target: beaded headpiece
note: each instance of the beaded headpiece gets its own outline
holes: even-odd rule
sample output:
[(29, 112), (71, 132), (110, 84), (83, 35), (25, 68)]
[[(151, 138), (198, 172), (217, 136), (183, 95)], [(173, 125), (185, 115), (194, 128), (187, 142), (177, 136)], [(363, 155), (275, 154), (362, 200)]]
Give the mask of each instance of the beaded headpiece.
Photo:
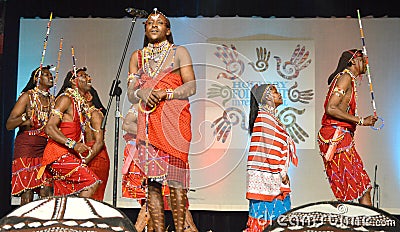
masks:
[(271, 100), (271, 94), (272, 86), (273, 86), (272, 84), (268, 84), (265, 89), (261, 97), (260, 102), (259, 104), (261, 105), (263, 104), (263, 101), (265, 98), (266, 102), (264, 102), (265, 103)]
[(142, 23), (145, 24), (146, 24), (147, 20), (151, 19), (155, 21), (160, 17), (161, 14), (166, 20), (166, 24), (167, 28), (170, 28), (171, 27), (170, 22), (167, 16), (160, 11), (156, 8), (154, 8), (152, 13), (149, 14), (146, 21)]
[(150, 14), (149, 15), (147, 19), (152, 18), (153, 20), (157, 20), (159, 16), (160, 15), (161, 15), (167, 19), (168, 19), (168, 17), (156, 8), (154, 8), (152, 13)]

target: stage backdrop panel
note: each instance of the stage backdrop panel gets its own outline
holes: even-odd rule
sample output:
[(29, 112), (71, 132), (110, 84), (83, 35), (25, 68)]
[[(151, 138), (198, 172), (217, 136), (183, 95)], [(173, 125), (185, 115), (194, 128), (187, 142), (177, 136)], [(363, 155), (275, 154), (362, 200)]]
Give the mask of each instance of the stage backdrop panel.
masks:
[[(316, 137), (323, 111), (323, 103), (328, 86), (327, 78), (335, 69), (342, 50), (361, 47), (358, 23), (355, 18), (311, 18), (307, 19), (245, 18), (238, 17), (194, 18), (170, 18), (175, 44), (186, 46), (191, 53), (197, 80), (197, 93), (190, 98), (191, 105), (193, 138), (189, 160), (191, 167), (191, 190), (189, 196), (191, 209), (214, 210), (247, 210), (248, 202), (245, 198), (246, 156), (249, 136), (246, 131), (247, 123), (249, 86), (262, 82), (275, 83), (285, 99), (285, 104), (278, 108), (279, 113), (288, 113), (295, 116), (295, 122), (302, 129), (292, 132), (297, 139), (299, 166), (290, 168), (293, 207), (307, 203), (334, 199), (325, 176), (322, 160), (319, 154)], [(356, 133), (356, 147), (363, 158), (366, 169), (373, 181), (375, 166), (377, 166), (376, 180), (380, 187), (380, 206), (393, 213), (400, 213), (400, 204), (396, 193), (400, 192), (400, 151), (397, 145), (400, 131), (397, 116), (400, 112), (398, 105), (400, 80), (397, 76), (399, 72), (400, 50), (397, 44), (400, 39), (400, 19), (390, 18), (362, 18), (374, 86), (378, 114), (385, 119), (385, 127), (379, 132), (366, 127), (359, 128)], [(63, 50), (57, 88), (61, 86), (67, 71), (72, 68), (71, 45), (75, 48), (76, 63), (78, 67), (86, 66), (103, 103), (107, 105), (112, 81), (116, 76), (132, 20), (128, 18), (117, 19), (91, 18), (58, 18), (54, 14), (44, 64), (56, 64), (60, 38), (63, 38)], [(20, 28), (18, 74), (18, 94), (23, 89), (32, 70), (39, 66), (48, 19), (21, 19)], [(133, 51), (142, 47), (144, 32), (142, 19), (137, 19), (120, 77), (123, 92), (120, 104), (121, 113), (125, 115), (130, 105), (126, 98), (126, 81), (129, 57)], [(121, 198), (121, 180), (122, 154), (125, 143), (122, 137), (124, 131), (119, 131), (118, 152), (117, 207), (138, 207), (137, 201)], [(372, 113), (368, 81), (364, 77), (358, 89), (358, 111), (363, 117)], [(114, 154), (115, 99), (113, 99), (106, 127), (106, 143), (113, 168)], [(231, 126), (231, 132), (219, 134), (214, 132), (224, 111), (228, 114), (224, 122)], [(112, 202), (114, 171), (112, 167), (106, 191), (106, 202)], [(291, 61), (293, 54), (306, 59), (292, 59), (298, 70), (283, 69), (284, 62)]]

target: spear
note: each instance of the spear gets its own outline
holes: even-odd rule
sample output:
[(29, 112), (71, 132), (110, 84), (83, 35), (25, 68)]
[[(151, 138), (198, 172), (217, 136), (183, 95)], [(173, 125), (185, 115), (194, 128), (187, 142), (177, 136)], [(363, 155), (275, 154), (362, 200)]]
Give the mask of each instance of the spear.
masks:
[(57, 94), (56, 93), (57, 84), (59, 72), (60, 62), (62, 52), (63, 38), (61, 38), (60, 41), (58, 55), (56, 68), (56, 72), (54, 82), (54, 93), (53, 95)]
[(72, 45), (71, 50), (72, 59), (73, 69), (73, 73), (74, 77), (76, 77), (76, 73), (77, 69), (76, 68), (75, 57), (74, 48)]
[[(47, 30), (45, 38), (44, 43), (42, 54), (41, 60), (39, 68), (39, 78), (41, 75), (42, 69), (44, 61), (45, 54), (46, 52), (48, 39), (50, 31), (51, 24), (52, 20), (52, 15), (53, 13), (51, 12), (49, 20), (47, 24)], [(38, 83), (36, 84), (39, 84), (39, 80)]]
[[(363, 29), (360, 14), (360, 12), (357, 8), (357, 13), (360, 31), (361, 40), (362, 44), (362, 49), (365, 59), (366, 64), (367, 74), (370, 90), (372, 107), (374, 116), (377, 116), (377, 112), (376, 107), (374, 94), (373, 87), (371, 79), (371, 76), (369, 62), (365, 41), (364, 33)], [(382, 119), (382, 124), (379, 128), (371, 127), (374, 129), (378, 130), (382, 128), (384, 124), (382, 118), (378, 117), (381, 121)]]

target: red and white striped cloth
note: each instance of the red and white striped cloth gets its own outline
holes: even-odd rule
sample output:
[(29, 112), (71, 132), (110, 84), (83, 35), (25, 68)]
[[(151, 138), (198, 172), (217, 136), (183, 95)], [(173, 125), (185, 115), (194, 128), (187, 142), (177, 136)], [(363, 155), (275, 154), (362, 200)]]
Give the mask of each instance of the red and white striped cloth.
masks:
[(287, 174), (290, 161), (297, 167), (298, 160), (296, 153), (295, 145), (293, 141), (286, 131), (284, 126), (276, 119), (274, 115), (264, 111), (259, 111), (253, 129), (247, 163), (247, 189), (246, 198), (265, 201), (271, 201), (277, 198), (283, 200), (290, 192), (290, 186), (282, 183), (282, 178)]

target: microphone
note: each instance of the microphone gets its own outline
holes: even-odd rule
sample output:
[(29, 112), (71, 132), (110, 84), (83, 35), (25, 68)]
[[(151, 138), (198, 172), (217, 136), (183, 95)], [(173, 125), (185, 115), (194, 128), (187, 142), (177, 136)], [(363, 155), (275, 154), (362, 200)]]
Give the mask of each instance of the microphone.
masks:
[(133, 8), (128, 7), (128, 8), (125, 9), (126, 12), (132, 16), (141, 18), (145, 18), (149, 15), (148, 14), (145, 10), (141, 10)]

